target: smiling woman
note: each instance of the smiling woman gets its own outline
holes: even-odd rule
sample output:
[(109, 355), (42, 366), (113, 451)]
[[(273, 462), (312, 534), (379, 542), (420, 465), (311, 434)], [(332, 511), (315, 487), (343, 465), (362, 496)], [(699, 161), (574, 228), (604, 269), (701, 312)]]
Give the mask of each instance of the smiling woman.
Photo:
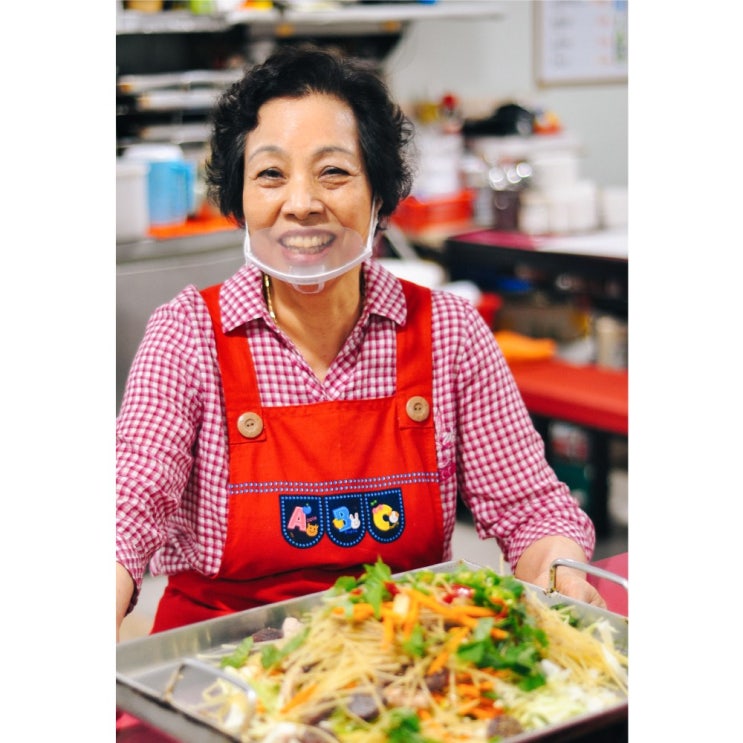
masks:
[[(544, 459), (544, 448), (492, 332), (470, 300), (399, 279), (371, 257), (371, 242), (412, 186), (408, 145), (413, 129), (379, 78), (362, 64), (321, 49), (286, 47), (252, 69), (228, 90), (215, 107), (207, 176), (210, 197), (226, 216), (245, 228), (245, 265), (224, 281), (200, 291), (190, 285), (153, 313), (130, 371), (117, 422), (117, 627), (136, 604), (145, 571), (169, 577), (152, 628), (158, 631), (324, 590), (340, 575), (356, 575), (380, 558), (398, 573), (450, 559), (459, 498), (469, 507), (480, 538), (495, 540), (518, 578), (547, 587), (553, 559), (590, 560), (595, 544), (594, 525)], [(603, 600), (581, 572), (559, 570), (556, 586), (563, 594), (602, 606)]]
[[(376, 222), (374, 205), (352, 109), (338, 98), (322, 94), (311, 94), (301, 99), (281, 98), (268, 102), (262, 107), (256, 128), (246, 136), (245, 175), (243, 203), (246, 228), (245, 255), (274, 278), (287, 281), (309, 293), (321, 291), (325, 281), (345, 273), (371, 255)], [(256, 245), (256, 231), (261, 237)]]

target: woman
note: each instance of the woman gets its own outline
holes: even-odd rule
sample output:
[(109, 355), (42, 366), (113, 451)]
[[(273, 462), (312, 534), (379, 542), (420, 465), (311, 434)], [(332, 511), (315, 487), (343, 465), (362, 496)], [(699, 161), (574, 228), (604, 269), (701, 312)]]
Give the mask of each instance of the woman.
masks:
[[(246, 265), (221, 285), (201, 292), (190, 286), (153, 314), (131, 369), (118, 420), (117, 627), (135, 602), (145, 568), (170, 576), (152, 628), (158, 631), (327, 588), (338, 575), (355, 573), (379, 556), (397, 572), (450, 559), (458, 492), (472, 512), (480, 537), (496, 539), (519, 579), (546, 586), (554, 558), (591, 559), (595, 538), (593, 525), (545, 461), (543, 448), (490, 330), (468, 300), (401, 282), (370, 258), (374, 233), (409, 191), (412, 177), (404, 156), (412, 128), (374, 73), (323, 50), (285, 48), (251, 71), (223, 95), (216, 108), (208, 174), (210, 193), (223, 212), (245, 228)], [(603, 606), (603, 600), (577, 570), (560, 569), (556, 585), (565, 594)]]

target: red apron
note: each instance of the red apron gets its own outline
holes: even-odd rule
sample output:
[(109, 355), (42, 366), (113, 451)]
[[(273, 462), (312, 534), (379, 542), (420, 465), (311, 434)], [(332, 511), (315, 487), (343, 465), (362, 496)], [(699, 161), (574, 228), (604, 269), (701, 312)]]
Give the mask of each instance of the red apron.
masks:
[(155, 632), (327, 589), (342, 575), (357, 575), (380, 557), (396, 572), (441, 562), (443, 554), (443, 524), (435, 443), (432, 403), (431, 291), (403, 281), (408, 309), (407, 324), (397, 329), (397, 392), (392, 397), (265, 408), (261, 405), (256, 376), (244, 328), (225, 334), (221, 327), (218, 285), (202, 292), (212, 317), (224, 392), (229, 441), (229, 504), (227, 534), (220, 570), (213, 578), (192, 570), (170, 576), (151, 631)]

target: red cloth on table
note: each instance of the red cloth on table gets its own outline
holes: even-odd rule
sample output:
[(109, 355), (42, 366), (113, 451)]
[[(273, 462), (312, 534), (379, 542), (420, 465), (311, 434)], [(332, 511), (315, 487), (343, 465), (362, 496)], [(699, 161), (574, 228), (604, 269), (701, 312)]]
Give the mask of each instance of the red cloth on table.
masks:
[[(607, 603), (607, 609), (623, 616), (628, 616), (628, 593), (626, 589), (617, 583), (609, 580), (588, 575), (588, 581), (595, 586)], [(591, 563), (595, 566), (624, 578), (628, 579), (628, 552), (620, 554)]]
[(531, 413), (574, 423), (626, 436), (628, 432), (628, 370), (614, 370), (591, 365), (575, 365), (556, 359), (547, 360), (510, 362), (510, 367), (525, 403)]

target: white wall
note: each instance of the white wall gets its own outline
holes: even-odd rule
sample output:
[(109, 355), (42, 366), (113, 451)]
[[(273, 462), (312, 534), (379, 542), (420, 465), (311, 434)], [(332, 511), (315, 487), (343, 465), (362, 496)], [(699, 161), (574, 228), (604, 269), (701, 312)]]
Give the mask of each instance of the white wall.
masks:
[(602, 186), (626, 186), (628, 178), (628, 89), (625, 83), (539, 87), (535, 78), (534, 23), (534, 2), (530, 0), (507, 0), (496, 4), (503, 8), (503, 17), (493, 18), (419, 21), (413, 24), (385, 62), (385, 71), (393, 93), (402, 104), (424, 99), (437, 99), (447, 91), (456, 94), (475, 115), (488, 115), (500, 104), (512, 100), (527, 106), (538, 106), (555, 112), (560, 118), (566, 131), (579, 140), (583, 146), (582, 175)]

